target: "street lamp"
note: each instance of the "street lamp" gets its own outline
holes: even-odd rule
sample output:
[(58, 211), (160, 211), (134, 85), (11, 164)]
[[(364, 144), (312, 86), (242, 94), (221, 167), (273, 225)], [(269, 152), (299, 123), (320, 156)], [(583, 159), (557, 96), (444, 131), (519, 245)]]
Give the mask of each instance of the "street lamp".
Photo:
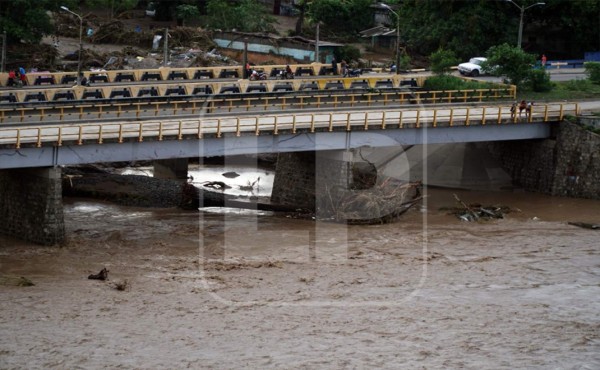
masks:
[(526, 7), (517, 5), (513, 0), (506, 0), (504, 1), (509, 2), (516, 6), (520, 11), (520, 21), (519, 26), (518, 43), (518, 47), (521, 48), (522, 41), (522, 37), (524, 18), (524, 11), (528, 9), (535, 6), (542, 6), (546, 4), (544, 2), (540, 2), (530, 5)]
[(380, 2), (381, 6), (382, 6), (391, 12), (396, 16), (397, 20), (397, 26), (396, 30), (397, 36), (396, 34), (397, 39), (396, 44), (396, 74), (400, 74), (400, 22), (400, 18), (398, 14), (388, 5)]
[(81, 72), (82, 52), (82, 48), (83, 50), (82, 44), (83, 18), (78, 14), (70, 10), (65, 6), (61, 6), (60, 8), (65, 11), (74, 15), (79, 18), (80, 22), (79, 39), (79, 50), (78, 57), (77, 78), (77, 86), (81, 85)]

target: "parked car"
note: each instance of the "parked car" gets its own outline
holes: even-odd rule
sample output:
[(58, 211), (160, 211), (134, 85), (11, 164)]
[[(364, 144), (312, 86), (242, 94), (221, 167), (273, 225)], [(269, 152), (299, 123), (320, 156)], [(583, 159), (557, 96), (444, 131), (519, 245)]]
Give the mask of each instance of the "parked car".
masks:
[(481, 66), (483, 62), (488, 60), (484, 57), (474, 57), (469, 60), (469, 62), (459, 64), (458, 71), (463, 75), (471, 76), (472, 77), (476, 77), (480, 75), (485, 74)]

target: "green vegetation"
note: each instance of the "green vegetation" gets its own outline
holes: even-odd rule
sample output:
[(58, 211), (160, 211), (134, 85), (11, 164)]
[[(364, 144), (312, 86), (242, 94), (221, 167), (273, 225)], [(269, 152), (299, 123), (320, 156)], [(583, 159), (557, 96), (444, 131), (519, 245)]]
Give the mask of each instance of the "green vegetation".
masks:
[(600, 85), (595, 84), (587, 79), (580, 79), (562, 82), (553, 82), (553, 88), (551, 91), (541, 92), (536, 92), (530, 89), (531, 88), (517, 90), (518, 100), (523, 99), (537, 101), (554, 101), (567, 100), (590, 99), (596, 99), (600, 98)]
[[(513, 46), (516, 42), (520, 17), (513, 4), (503, 1), (475, 0), (388, 0), (387, 2), (399, 16), (400, 21), (401, 47), (406, 49), (409, 55), (430, 55), (440, 49), (453, 51), (460, 60), (482, 55), (493, 46), (505, 43)], [(552, 49), (552, 45), (545, 44), (547, 38), (555, 44), (564, 45), (560, 51), (555, 51), (547, 57), (554, 59), (580, 58), (584, 51), (597, 50), (600, 30), (600, 0), (545, 0), (545, 5), (535, 7), (527, 12), (527, 33), (548, 35), (536, 44), (524, 45), (537, 55)], [(273, 31), (272, 7), (253, 0), (153, 0), (156, 21), (170, 21), (176, 17), (185, 22), (196, 19), (213, 29), (232, 30), (255, 32)], [(63, 5), (80, 15), (85, 8), (107, 9), (111, 17), (134, 7), (143, 8), (150, 1), (130, 0), (0, 0), (0, 30), (6, 30), (10, 44), (39, 42), (42, 36), (53, 33), (55, 28), (51, 21), (51, 12), (57, 12)], [(298, 0), (293, 3), (298, 15), (296, 34), (314, 36), (315, 26), (319, 21), (322, 38), (348, 42), (357, 40), (357, 32), (375, 26), (373, 0)], [(398, 22), (394, 13), (388, 12), (387, 26), (394, 28)], [(537, 0), (518, 0), (519, 5), (526, 6), (534, 4)], [(570, 32), (557, 32), (566, 29)]]
[(10, 1), (0, 1), (0, 30), (6, 31), (8, 39), (8, 43), (17, 44), (22, 40), (27, 43), (38, 43), (44, 34), (50, 34), (54, 29), (46, 10), (58, 11), (61, 4), (68, 7), (75, 3), (73, 0), (61, 2), (50, 0), (12, 0)]
[(600, 134), (600, 128), (598, 128), (593, 126), (585, 125), (587, 126), (583, 126), (583, 128), (591, 132), (596, 134)]
[(600, 63), (596, 62), (586, 62), (584, 66), (585, 66), (585, 70), (588, 77), (593, 83), (600, 84)]
[(439, 75), (437, 76), (433, 76), (426, 79), (423, 86), (424, 90), (434, 90), (438, 91), (451, 90), (479, 89), (484, 89), (496, 87), (498, 85), (491, 83), (484, 83), (472, 80), (465, 80), (461, 78), (455, 76), (447, 75)]
[(430, 68), (433, 73), (437, 75), (442, 75), (451, 73), (451, 67), (458, 65), (459, 61), (454, 52), (450, 50), (445, 50), (441, 48), (435, 52), (430, 55)]
[(359, 49), (351, 45), (346, 45), (344, 46), (339, 48), (335, 50), (335, 55), (334, 53), (335, 58), (339, 61), (344, 60), (348, 62), (348, 63), (352, 61), (356, 61), (360, 58), (361, 54)]
[(512, 46), (505, 43), (490, 48), (486, 54), (488, 60), (482, 64), (483, 70), (493, 75), (506, 77), (510, 83), (522, 88), (531, 77), (531, 71), (536, 59), (535, 55), (526, 53), (520, 48)]
[(547, 92), (552, 90), (554, 86), (553, 82), (551, 81), (549, 73), (547, 73), (545, 69), (536, 69), (531, 71), (529, 75), (529, 85), (530, 89), (536, 92)]
[(309, 22), (315, 24), (320, 21), (323, 26), (321, 28), (324, 33), (339, 39), (343, 39), (354, 38), (359, 31), (369, 28), (373, 26), (373, 12), (370, 6), (374, 3), (370, 0), (321, 0), (308, 2), (307, 15)]
[(235, 29), (242, 32), (270, 32), (274, 31), (273, 25), (275, 21), (273, 17), (267, 14), (262, 6), (257, 6), (256, 2), (249, 0), (244, 0), (233, 4), (225, 0), (209, 0), (207, 7), (208, 26), (214, 29), (231, 30)]
[(176, 11), (177, 20), (178, 19), (180, 19), (182, 23), (182, 26), (185, 26), (187, 21), (188, 22), (192, 20), (197, 19), (200, 15), (200, 13), (197, 7), (193, 5), (182, 4), (182, 5), (177, 6)]

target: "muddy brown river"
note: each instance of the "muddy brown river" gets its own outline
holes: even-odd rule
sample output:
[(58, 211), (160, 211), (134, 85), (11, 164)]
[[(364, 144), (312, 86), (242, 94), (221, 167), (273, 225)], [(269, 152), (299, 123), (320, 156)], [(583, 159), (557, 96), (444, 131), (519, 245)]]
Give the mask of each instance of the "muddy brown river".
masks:
[[(266, 212), (210, 209), (194, 212), (171, 209), (128, 208), (86, 199), (64, 199), (68, 244), (62, 247), (42, 247), (0, 236), (0, 277), (26, 277), (36, 285), (27, 287), (8, 284), (0, 286), (0, 369), (92, 368), (179, 369), (334, 369), (343, 368), (422, 369), (458, 368), (471, 369), (600, 369), (600, 231), (568, 225), (570, 221), (600, 223), (600, 201), (548, 197), (524, 192), (486, 192), (428, 189), (422, 207), (414, 207), (395, 224), (352, 226), (296, 219)], [(502, 204), (516, 210), (502, 219), (476, 223), (463, 222), (439, 209), (443, 206), (455, 206), (454, 193), (467, 203)], [(87, 276), (105, 267), (109, 270), (109, 281), (87, 280)]]

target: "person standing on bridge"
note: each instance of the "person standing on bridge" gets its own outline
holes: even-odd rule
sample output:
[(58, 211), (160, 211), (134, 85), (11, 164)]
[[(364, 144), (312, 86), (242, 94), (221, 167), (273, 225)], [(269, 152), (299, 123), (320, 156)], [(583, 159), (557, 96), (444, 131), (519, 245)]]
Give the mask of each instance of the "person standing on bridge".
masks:
[(337, 63), (335, 57), (332, 60), (332, 73), (333, 75), (337, 75), (338, 74), (337, 69)]
[(531, 119), (532, 112), (533, 108), (534, 102), (528, 102), (526, 106), (526, 117), (528, 121)]
[(247, 62), (245, 66), (245, 78), (249, 78), (251, 74), (252, 70), (251, 72), (251, 66), (249, 62)]
[(8, 87), (15, 86), (16, 84), (16, 74), (14, 70), (11, 70), (8, 75), (7, 85)]
[(547, 61), (547, 59), (545, 55), (546, 54), (542, 54), (541, 58), (541, 62), (542, 68), (546, 68), (545, 67)]
[(82, 72), (78, 75), (80, 76), (80, 82), (81, 86), (89, 86), (89, 82), (88, 80)]
[(23, 86), (27, 85), (26, 71), (25, 70), (23, 67), (19, 67), (19, 75), (20, 85)]
[(518, 102), (513, 102), (510, 109), (511, 115), (511, 121), (514, 121), (516, 117), (517, 103)]
[(524, 110), (526, 110), (527, 106), (527, 104), (525, 100), (522, 100), (519, 104), (518, 106), (519, 110), (519, 120), (521, 117), (523, 109)]
[(347, 77), (347, 70), (348, 66), (346, 61), (344, 60), (342, 60), (340, 64), (341, 68), (341, 73), (343, 77)]

